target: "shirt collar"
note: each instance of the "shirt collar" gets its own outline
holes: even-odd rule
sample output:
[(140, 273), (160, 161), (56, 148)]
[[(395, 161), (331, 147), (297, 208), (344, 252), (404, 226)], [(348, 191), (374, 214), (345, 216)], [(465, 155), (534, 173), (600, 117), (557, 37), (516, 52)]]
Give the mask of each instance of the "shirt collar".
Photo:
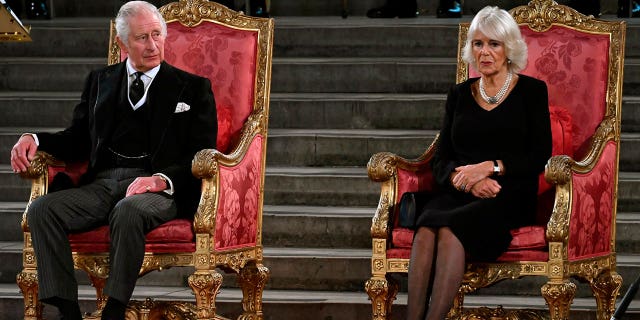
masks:
[[(152, 79), (156, 76), (159, 71), (161, 64), (159, 64), (159, 65), (143, 73), (143, 74)], [(129, 77), (134, 74), (138, 70), (135, 70), (131, 64), (130, 59), (127, 59), (126, 61), (127, 72)]]

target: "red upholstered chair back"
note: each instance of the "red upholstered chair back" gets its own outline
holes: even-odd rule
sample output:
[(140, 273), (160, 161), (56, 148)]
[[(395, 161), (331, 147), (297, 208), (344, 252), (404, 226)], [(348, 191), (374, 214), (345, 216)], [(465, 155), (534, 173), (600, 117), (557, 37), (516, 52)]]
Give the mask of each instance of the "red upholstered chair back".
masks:
[[(609, 45), (609, 35), (588, 33), (564, 26), (552, 25), (549, 29), (542, 32), (534, 31), (527, 25), (521, 25), (520, 29), (528, 47), (528, 62), (526, 67), (521, 73), (546, 81), (548, 89), (550, 110), (552, 121), (553, 147), (552, 155), (567, 155), (573, 158), (580, 159), (586, 155), (590, 145), (592, 135), (605, 116), (608, 77)], [(539, 201), (537, 220), (538, 224), (543, 225), (548, 221), (553, 203), (554, 192), (541, 174), (540, 178)], [(468, 68), (470, 77), (476, 77), (480, 75), (472, 68)]]
[[(254, 90), (256, 78), (256, 67), (258, 32), (254, 30), (246, 30), (233, 28), (212, 22), (206, 21), (194, 27), (187, 27), (177, 21), (167, 22), (167, 37), (165, 43), (165, 60), (170, 64), (181, 69), (203, 77), (207, 77), (211, 82), (217, 109), (218, 126), (217, 149), (226, 154), (237, 142), (243, 125), (253, 110), (254, 102)], [(120, 60), (126, 59), (126, 54), (121, 51)]]
[[(606, 111), (605, 98), (607, 93), (609, 50), (609, 35), (588, 33), (563, 26), (552, 25), (550, 29), (543, 32), (532, 31), (527, 25), (521, 25), (521, 31), (528, 47), (528, 63), (526, 67), (521, 73), (543, 80), (547, 83), (549, 96), (549, 105), (567, 109), (572, 120), (572, 153), (564, 153), (581, 159), (589, 145), (591, 137), (603, 119)], [(477, 77), (478, 75), (473, 68), (469, 68), (469, 77)]]

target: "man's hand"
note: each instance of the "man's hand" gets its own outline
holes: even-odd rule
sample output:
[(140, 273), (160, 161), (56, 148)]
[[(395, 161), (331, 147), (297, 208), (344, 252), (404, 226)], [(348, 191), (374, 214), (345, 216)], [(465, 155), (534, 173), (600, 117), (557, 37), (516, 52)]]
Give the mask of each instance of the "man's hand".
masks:
[(35, 156), (37, 150), (37, 146), (33, 137), (29, 134), (23, 134), (19, 139), (13, 147), (11, 151), (11, 167), (15, 173), (20, 173), (25, 172), (30, 165)]
[(475, 197), (482, 198), (493, 198), (497, 196), (501, 189), (501, 187), (497, 181), (491, 178), (486, 178), (473, 185), (470, 191)]
[(138, 177), (128, 186), (126, 194), (127, 197), (132, 195), (145, 193), (148, 192), (159, 192), (168, 188), (167, 184), (165, 180), (158, 176), (149, 176), (147, 177)]

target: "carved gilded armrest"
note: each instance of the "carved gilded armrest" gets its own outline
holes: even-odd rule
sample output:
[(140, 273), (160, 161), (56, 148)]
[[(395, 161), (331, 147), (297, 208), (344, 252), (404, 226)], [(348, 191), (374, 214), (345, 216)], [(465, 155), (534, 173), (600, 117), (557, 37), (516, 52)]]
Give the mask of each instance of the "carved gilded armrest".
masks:
[(229, 227), (217, 224), (221, 221), (225, 223), (232, 217), (250, 219), (242, 222), (255, 226), (261, 222), (261, 207), (266, 139), (266, 119), (261, 113), (253, 113), (244, 125), (239, 143), (229, 154), (225, 154), (215, 149), (203, 149), (196, 154), (192, 163), (192, 172), (195, 176), (203, 181), (201, 200), (194, 218), (194, 232), (199, 233), (207, 233), (215, 237), (216, 245), (224, 244), (230, 241), (242, 241), (238, 239), (230, 239), (227, 231)]
[(546, 235), (549, 242), (560, 242), (567, 248), (569, 258), (576, 255), (593, 254), (608, 252), (613, 245), (609, 243), (612, 236), (613, 224), (615, 220), (619, 137), (614, 117), (608, 117), (601, 123), (593, 137), (589, 151), (581, 161), (577, 161), (566, 155), (554, 156), (548, 161), (545, 171), (545, 179), (556, 186), (555, 200), (552, 214), (547, 226), (547, 231)]
[[(52, 166), (64, 167), (64, 162), (58, 160), (48, 153), (41, 151), (37, 151), (34, 158), (31, 163), (26, 172), (20, 173), (21, 178), (32, 180), (31, 191), (27, 208), (33, 200), (47, 193), (49, 184), (49, 167)], [(22, 228), (24, 232), (29, 232), (26, 215), (26, 209), (22, 221)]]
[(374, 154), (370, 159), (367, 165), (368, 175), (371, 180), (377, 182), (381, 182), (381, 193), (379, 203), (372, 221), (371, 234), (373, 238), (388, 239), (390, 221), (395, 204), (398, 203), (403, 192), (422, 190), (430, 186), (424, 185), (425, 180), (419, 173), (430, 170), (429, 163), (435, 151), (435, 146), (438, 139), (438, 135), (434, 140), (421, 156), (415, 159), (407, 159), (389, 152), (383, 152)]

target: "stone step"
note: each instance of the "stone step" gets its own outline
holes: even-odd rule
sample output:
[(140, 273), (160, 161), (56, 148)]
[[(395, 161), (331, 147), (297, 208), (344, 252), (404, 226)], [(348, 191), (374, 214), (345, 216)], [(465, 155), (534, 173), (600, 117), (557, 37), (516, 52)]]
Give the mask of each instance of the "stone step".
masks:
[[(401, 155), (407, 158), (416, 158), (426, 150), (438, 132), (434, 130), (374, 130), (352, 129), (272, 129), (269, 133), (269, 148), (267, 158), (268, 164), (279, 165), (304, 166), (361, 166), (368, 162), (370, 158), (374, 153), (387, 151)], [(640, 163), (636, 160), (640, 158), (640, 133), (622, 133), (621, 138), (620, 167), (622, 171), (640, 171)]]
[[(386, 94), (364, 93), (272, 93), (270, 101), (270, 111), (269, 128), (308, 129), (408, 129), (436, 130), (441, 128), (446, 94)], [(0, 126), (9, 127), (64, 127), (70, 123), (73, 108), (80, 99), (80, 92), (0, 91), (0, 115)], [(622, 132), (640, 132), (640, 96), (625, 96), (622, 102)]]
[[(339, 16), (348, 14), (352, 17), (364, 16), (367, 10), (382, 4), (379, 0), (339, 1), (290, 0), (288, 1), (267, 1), (270, 5), (270, 12), (272, 16), (317, 16), (332, 15)], [(78, 16), (113, 16), (123, 1), (104, 2), (97, 2), (87, 5), (81, 0), (57, 0), (51, 2), (50, 9), (53, 17)], [(462, 1), (462, 7), (465, 14), (472, 15), (486, 5), (498, 5), (503, 8), (508, 9), (520, 5), (525, 5), (529, 0), (503, 0), (498, 2), (487, 0), (479, 1)], [(422, 15), (435, 15), (438, 2), (434, 0), (417, 0), (418, 10)], [(602, 14), (616, 14), (617, 10), (616, 3), (611, 1), (603, 1), (601, 8)], [(158, 6), (171, 2), (171, 0), (151, 0), (150, 2)], [(246, 1), (242, 0), (234, 0), (235, 9), (241, 9)], [(562, 4), (566, 4), (568, 0), (558, 0)]]
[(21, 222), (23, 213), (26, 207), (26, 199), (22, 202), (0, 202), (0, 242), (7, 241), (23, 241), (23, 235), (21, 227)]
[[(367, 319), (371, 318), (371, 303), (365, 292), (324, 291), (300, 290), (280, 290), (266, 289), (263, 294), (263, 308), (265, 320), (298, 320), (302, 318), (310, 320), (342, 320)], [(522, 309), (545, 310), (545, 301), (540, 297), (504, 296), (468, 296), (465, 300), (465, 308), (476, 308), (486, 306), (493, 308), (501, 306), (507, 310)], [(186, 287), (156, 286), (137, 286), (133, 294), (133, 300), (141, 301), (149, 297), (159, 301), (180, 301), (195, 302), (192, 291)], [(7, 319), (18, 319), (23, 317), (23, 299), (18, 287), (14, 284), (0, 284), (0, 308)], [(240, 303), (243, 294), (238, 289), (224, 288), (217, 295), (216, 303), (217, 313), (223, 317), (234, 318), (241, 314)], [(575, 298), (571, 307), (570, 319), (592, 320), (596, 319), (595, 311), (596, 307), (594, 299), (590, 298)], [(78, 289), (82, 312), (92, 312), (95, 308), (95, 291), (91, 286), (82, 285)], [(407, 297), (405, 293), (399, 293), (392, 309), (393, 319), (404, 319), (406, 315), (406, 303)], [(640, 302), (636, 300), (631, 302), (623, 319), (636, 320), (640, 319)], [(48, 319), (57, 317), (57, 312), (53, 307), (45, 306), (43, 315)]]
[[(375, 207), (349, 207), (274, 205), (265, 205), (263, 215), (263, 245), (273, 247), (347, 248), (358, 248), (362, 249), (371, 247), (370, 229)], [(619, 212), (617, 216), (616, 237), (616, 251), (620, 253), (633, 253), (640, 252), (640, 212)], [(20, 225), (26, 202), (0, 202), (0, 241), (22, 241), (23, 237)]]
[[(370, 181), (364, 167), (286, 167), (273, 166), (267, 167), (265, 183), (265, 205), (289, 205), (363, 207), (375, 205), (379, 202), (380, 188), (378, 183)], [(619, 172), (618, 211), (623, 212), (640, 212), (640, 172)], [(30, 184), (13, 173), (8, 165), (0, 165), (0, 201), (23, 201), (29, 197)]]
[[(425, 57), (397, 58), (274, 58), (271, 83), (273, 92), (311, 92), (338, 93), (342, 92), (363, 93), (446, 93), (455, 80), (455, 58), (429, 58)], [(90, 71), (105, 66), (105, 58), (7, 58), (0, 59), (0, 91), (58, 91), (81, 90), (86, 76)], [(625, 61), (624, 86), (623, 91), (626, 96), (640, 95), (640, 59), (630, 58)]]
[[(335, 166), (365, 166), (374, 153), (383, 152), (392, 152), (408, 158), (416, 158), (426, 150), (438, 132), (434, 130), (381, 130), (359, 129), (271, 129), (269, 133), (267, 155), (267, 164), (277, 166), (306, 166), (310, 167)], [(640, 163), (636, 160), (640, 158), (640, 133), (622, 133), (621, 141), (620, 167), (622, 171), (640, 171)], [(32, 132), (34, 128), (26, 128), (0, 127), (0, 164), (9, 164), (11, 148), (23, 132)], [(43, 131), (53, 131), (58, 129), (47, 128)]]
[[(275, 17), (274, 57), (455, 57), (457, 53), (457, 40), (459, 19), (438, 19), (433, 16), (422, 16), (416, 19), (370, 19), (363, 16), (354, 16), (344, 20), (335, 15), (318, 17), (304, 16), (286, 16)], [(15, 57), (87, 57), (106, 58), (109, 35), (109, 17), (65, 17), (48, 20), (30, 20), (32, 42), (21, 43), (11, 42), (0, 43), (0, 52), (6, 52)], [(640, 23), (639, 19), (629, 19), (627, 28), (626, 57), (640, 57)], [(462, 21), (470, 21), (471, 16), (465, 16)], [(604, 19), (615, 20), (618, 18), (608, 16)]]
[[(320, 249), (304, 248), (278, 248), (264, 247), (264, 265), (270, 269), (270, 276), (266, 288), (278, 290), (313, 290), (346, 291), (364, 291), (364, 282), (371, 277), (371, 249), (324, 248)], [(511, 295), (536, 296), (540, 294), (540, 287), (548, 280), (544, 277), (525, 277), (515, 281), (501, 281), (490, 287), (479, 290), (473, 295), (486, 295), (507, 296)], [(15, 275), (22, 270), (22, 242), (0, 242), (0, 255), (4, 264), (0, 268), (0, 283), (15, 283)], [(145, 286), (186, 286), (188, 276), (194, 271), (192, 267), (169, 268), (160, 272), (152, 272), (138, 279), (137, 284)], [(617, 271), (623, 278), (623, 293), (640, 271), (640, 258), (636, 255), (617, 254)], [(223, 274), (223, 287), (228, 288), (237, 288), (236, 274)], [(591, 296), (590, 287), (584, 283), (576, 283), (578, 288), (576, 296), (582, 298)], [(393, 276), (400, 282), (400, 292), (406, 292), (406, 274)], [(81, 271), (76, 271), (79, 284), (89, 284), (87, 276)], [(639, 296), (634, 300), (640, 300)]]
[[(364, 93), (360, 94), (340, 93), (271, 93), (269, 128), (331, 129), (352, 129), (436, 129), (440, 127), (446, 94), (382, 94)], [(42, 91), (0, 91), (0, 113), (4, 115), (0, 120), (0, 127), (64, 127), (69, 124), (74, 106), (78, 103), (81, 93), (77, 91), (70, 92)], [(623, 104), (623, 115), (627, 114), (626, 109), (640, 107), (640, 98), (628, 97), (631, 102)], [(623, 126), (635, 119), (624, 120)]]
[[(380, 5), (380, 1), (376, 0), (344, 1), (330, 1), (326, 0), (322, 1), (306, 0), (291, 0), (287, 1), (269, 1), (271, 16), (342, 16), (346, 10), (348, 14), (355, 15), (364, 16), (367, 10), (372, 7)], [(53, 11), (55, 17), (79, 16), (114, 16), (123, 1), (115, 1), (103, 3), (99, 2), (87, 5), (81, 0), (57, 0), (53, 2)], [(417, 0), (419, 10), (424, 14), (435, 15), (437, 4), (437, 0)], [(503, 3), (507, 7), (524, 4), (526, 0), (512, 0)], [(154, 5), (159, 6), (172, 2), (172, 0), (150, 0)], [(235, 5), (234, 9), (241, 10), (244, 6), (245, 0), (232, 1)], [(478, 4), (464, 6), (468, 12), (474, 12), (478, 10)]]
[[(265, 205), (263, 209), (263, 245), (274, 247), (294, 247), (298, 246), (317, 248), (358, 248), (362, 249), (371, 247), (370, 229), (375, 207), (339, 207), (317, 206), (279, 206)], [(22, 241), (23, 237), (20, 225), (26, 202), (0, 202), (0, 241)]]
[[(322, 248), (356, 248), (363, 249), (372, 247), (370, 234), (371, 222), (375, 207), (335, 207), (313, 206), (281, 206), (265, 205), (263, 216), (263, 245), (270, 247), (284, 247), (288, 248), (297, 247)], [(619, 212), (617, 216), (616, 235), (616, 249), (617, 253), (630, 254), (640, 252), (640, 212)], [(21, 230), (20, 224), (26, 203), (18, 202), (0, 202), (0, 241), (22, 241), (23, 236)]]
[[(461, 21), (470, 22), (473, 16), (465, 16), (461, 19), (438, 19), (431, 16), (421, 17), (414, 19), (369, 19), (365, 17), (353, 17), (341, 20), (335, 17), (276, 17), (276, 28), (274, 56), (279, 57), (371, 57), (375, 56), (414, 57), (457, 57), (458, 26)], [(627, 19), (627, 27), (625, 53), (626, 57), (640, 57), (640, 46), (638, 42), (640, 38), (640, 19)], [(601, 18), (610, 21), (621, 20), (615, 16), (606, 15)]]

